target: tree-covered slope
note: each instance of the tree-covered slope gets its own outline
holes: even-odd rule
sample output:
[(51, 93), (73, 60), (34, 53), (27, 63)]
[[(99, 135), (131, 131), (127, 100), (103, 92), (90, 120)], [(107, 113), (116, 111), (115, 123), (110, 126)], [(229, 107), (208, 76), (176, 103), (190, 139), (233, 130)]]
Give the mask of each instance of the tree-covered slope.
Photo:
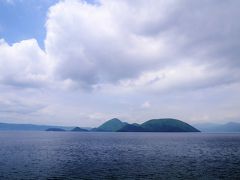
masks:
[(188, 124), (182, 121), (176, 119), (166, 118), (164, 119), (153, 119), (143, 123), (142, 125), (141, 123), (141, 127), (145, 129), (146, 131), (151, 132), (200, 132), (199, 130)]
[(142, 127), (140, 125), (134, 124), (126, 124), (125, 126), (118, 130), (118, 132), (145, 132), (146, 130)]
[(109, 132), (115, 132), (117, 131), (126, 125), (128, 123), (123, 122), (116, 118), (112, 119), (104, 123), (100, 126), (97, 128), (93, 129), (93, 131)]

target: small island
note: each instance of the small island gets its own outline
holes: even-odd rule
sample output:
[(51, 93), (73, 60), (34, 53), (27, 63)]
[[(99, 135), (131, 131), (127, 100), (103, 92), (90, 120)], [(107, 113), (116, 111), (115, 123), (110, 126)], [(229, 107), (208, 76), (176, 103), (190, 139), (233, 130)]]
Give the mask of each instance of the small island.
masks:
[(49, 128), (45, 130), (48, 131), (54, 131), (55, 132), (56, 131), (63, 132), (67, 130), (60, 128)]
[(88, 132), (88, 130), (78, 127), (73, 128), (71, 131), (74, 132)]

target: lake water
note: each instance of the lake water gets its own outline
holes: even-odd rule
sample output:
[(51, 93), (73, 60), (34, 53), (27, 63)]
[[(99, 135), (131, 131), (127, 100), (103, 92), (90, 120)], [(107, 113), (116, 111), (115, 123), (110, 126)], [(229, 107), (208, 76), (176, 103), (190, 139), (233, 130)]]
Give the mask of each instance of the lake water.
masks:
[(0, 132), (0, 179), (99, 179), (199, 179), (240, 179), (240, 134), (218, 134), (196, 133), (85, 133), (63, 132)]

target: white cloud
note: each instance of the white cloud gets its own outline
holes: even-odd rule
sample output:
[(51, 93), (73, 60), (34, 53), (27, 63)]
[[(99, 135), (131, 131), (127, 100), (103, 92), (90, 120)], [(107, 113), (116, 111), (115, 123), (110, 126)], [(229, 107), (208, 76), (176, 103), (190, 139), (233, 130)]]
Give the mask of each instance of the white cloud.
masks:
[(149, 108), (151, 106), (150, 102), (146, 101), (140, 106), (143, 108)]
[(39, 48), (38, 44), (35, 39), (26, 40), (16, 43), (11, 46), (2, 39), (0, 41), (0, 80), (1, 84), (19, 87), (38, 87), (43, 85), (49, 79), (48, 75), (50, 71), (49, 62), (47, 62), (47, 57), (45, 53)]
[[(189, 14), (197, 8), (194, 3), (181, 2), (177, 1), (110, 1), (104, 0), (99, 2), (99, 4), (89, 4), (83, 1), (73, 0), (68, 1), (62, 1), (50, 9), (46, 25), (47, 29), (47, 36), (45, 41), (47, 54), (52, 58), (56, 65), (55, 73), (58, 78), (65, 80), (71, 80), (77, 83), (83, 88), (101, 87), (102, 84), (116, 84), (130, 81), (137, 84), (144, 79), (150, 76), (158, 76), (159, 73), (167, 76), (166, 81), (159, 86), (161, 90), (164, 85), (177, 87), (193, 81), (209, 80), (215, 86), (214, 80), (218, 81), (224, 74), (219, 73), (217, 65), (225, 64), (229, 56), (218, 58), (211, 53), (221, 51), (217, 44), (219, 39), (213, 40), (209, 37), (213, 32), (220, 33), (214, 26), (209, 25), (213, 30), (208, 29), (198, 33), (192, 31), (188, 24), (191, 20), (194, 28), (199, 27), (203, 20), (207, 20), (210, 10), (204, 8), (205, 2), (198, 4), (206, 14), (194, 14), (193, 17)], [(215, 13), (223, 16), (219, 11), (222, 7), (220, 3), (219, 8), (213, 7)], [(218, 16), (214, 16), (217, 25), (217, 29), (221, 23)], [(190, 6), (194, 8), (185, 12), (185, 8)], [(230, 23), (233, 32), (237, 26)], [(186, 63), (190, 63), (191, 67), (184, 66)], [(205, 86), (201, 81), (199, 87)], [(225, 42), (228, 38), (223, 35)], [(192, 43), (198, 40), (199, 44)], [(210, 83), (204, 83), (209, 87)], [(182, 15), (178, 16), (181, 12), (184, 11)], [(151, 89), (149, 82), (147, 86)], [(228, 49), (228, 44), (224, 48)], [(231, 76), (228, 81), (232, 81)], [(180, 25), (178, 21), (182, 21)], [(207, 65), (207, 69), (203, 68)], [(132, 88), (132, 84), (128, 88)]]
[[(114, 82), (126, 78), (130, 78), (137, 77), (142, 71), (151, 69), (165, 62), (165, 58), (169, 55), (170, 47), (165, 37), (157, 37), (145, 36), (134, 32), (138, 27), (145, 28), (144, 22), (153, 19), (143, 11), (144, 7), (139, 7), (143, 14), (141, 18), (137, 8), (130, 7), (128, 3), (123, 1), (118, 3), (116, 2), (104, 1), (99, 5), (94, 5), (79, 1), (73, 1), (64, 1), (51, 8), (48, 17), (47, 24), (46, 51), (56, 62), (56, 74), (63, 79), (71, 79), (78, 82), (83, 86), (91, 86), (99, 83)], [(152, 4), (149, 10), (153, 8), (156, 13), (159, 7)], [(132, 27), (128, 26), (129, 21), (128, 16), (132, 18), (133, 22)], [(135, 22), (138, 18), (141, 22)], [(125, 17), (121, 17), (124, 13)], [(132, 17), (132, 12), (134, 12)]]
[[(0, 102), (17, 97), (21, 88), (21, 95), (31, 102), (34, 98), (43, 99), (45, 107), (38, 112), (48, 122), (58, 121), (64, 124), (82, 121), (80, 124), (98, 124), (99, 118), (110, 118), (116, 116), (124, 118), (141, 120), (151, 118), (172, 116), (190, 120), (219, 118), (219, 119), (240, 117), (237, 111), (239, 104), (235, 99), (239, 99), (239, 89), (240, 73), (239, 49), (240, 45), (238, 40), (240, 23), (237, 21), (240, 14), (238, 9), (239, 1), (228, 2), (224, 1), (185, 1), (171, 0), (167, 1), (157, 0), (125, 0), (119, 1), (99, 0), (97, 4), (87, 2), (80, 0), (65, 0), (53, 5), (49, 10), (46, 22), (46, 34), (44, 51), (40, 48), (36, 40), (32, 39), (26, 40), (10, 45), (2, 39), (0, 43), (0, 90), (12, 92), (6, 96), (2, 92)], [(8, 106), (5, 102), (1, 106)], [(228, 107), (221, 107), (223, 103)], [(221, 115), (216, 114), (221, 110)], [(21, 105), (20, 101), (16, 101)]]
[[(195, 4), (176, 1), (117, 1), (100, 1), (99, 4), (89, 4), (84, 1), (71, 0), (60, 2), (50, 8), (46, 24), (47, 36), (45, 40), (45, 46), (46, 52), (40, 49), (37, 43), (34, 39), (22, 41), (11, 46), (2, 40), (0, 51), (1, 74), (0, 79), (2, 83), (17, 86), (40, 86), (48, 81), (53, 80), (52, 84), (62, 86), (63, 89), (67, 88), (74, 89), (80, 87), (88, 90), (111, 86), (127, 90), (146, 89), (160, 91), (169, 90), (169, 88), (180, 89), (204, 88), (204, 86), (208, 86), (235, 81), (239, 79), (238, 69), (223, 69), (226, 67), (217, 67), (223, 63), (226, 64), (226, 57), (219, 58), (207, 54), (215, 48), (220, 48), (217, 46), (213, 46), (213, 40), (204, 39), (213, 47), (205, 46), (193, 45), (192, 41), (198, 38), (201, 43), (206, 36), (208, 38), (211, 31), (203, 31), (203, 33), (194, 35), (190, 28), (185, 23), (189, 22), (188, 16), (192, 9), (178, 17), (177, 13), (189, 6), (195, 8)], [(208, 18), (203, 14), (198, 17), (195, 13), (191, 20), (200, 19), (202, 20)], [(186, 54), (184, 48), (190, 44), (194, 47), (189, 47), (189, 53)], [(173, 19), (177, 24), (179, 19), (183, 23), (177, 27), (174, 23)], [(199, 4), (199, 8), (203, 8), (203, 11), (209, 12), (202, 6), (205, 2)], [(236, 25), (230, 24), (234, 32)], [(198, 22), (194, 22), (195, 26), (199, 26)], [(219, 32), (214, 27), (212, 31)], [(214, 12), (219, 9), (214, 7)], [(218, 25), (218, 17), (215, 17)], [(189, 87), (185, 84), (191, 84)], [(222, 8), (222, 4), (218, 6)]]

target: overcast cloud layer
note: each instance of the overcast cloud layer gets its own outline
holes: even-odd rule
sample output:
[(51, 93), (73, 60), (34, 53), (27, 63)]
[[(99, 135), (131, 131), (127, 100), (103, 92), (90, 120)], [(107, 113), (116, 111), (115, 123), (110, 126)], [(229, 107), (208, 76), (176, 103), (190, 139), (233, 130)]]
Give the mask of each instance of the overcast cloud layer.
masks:
[(212, 122), (217, 123), (232, 121), (240, 121), (240, 39), (240, 13), (239, 9), (240, 1), (202, 0), (193, 1), (187, 0), (148, 0), (123, 0), (119, 1), (105, 0), (100, 0), (95, 3), (89, 3), (78, 0), (61, 1), (49, 8), (46, 20), (46, 35), (44, 43), (44, 50), (40, 48), (38, 42), (34, 39), (23, 40), (10, 45), (1, 37), (0, 48), (0, 121), (8, 122), (66, 125), (96, 126), (110, 118), (117, 117), (130, 122), (141, 122), (153, 118), (171, 117), (181, 119), (190, 123)]

